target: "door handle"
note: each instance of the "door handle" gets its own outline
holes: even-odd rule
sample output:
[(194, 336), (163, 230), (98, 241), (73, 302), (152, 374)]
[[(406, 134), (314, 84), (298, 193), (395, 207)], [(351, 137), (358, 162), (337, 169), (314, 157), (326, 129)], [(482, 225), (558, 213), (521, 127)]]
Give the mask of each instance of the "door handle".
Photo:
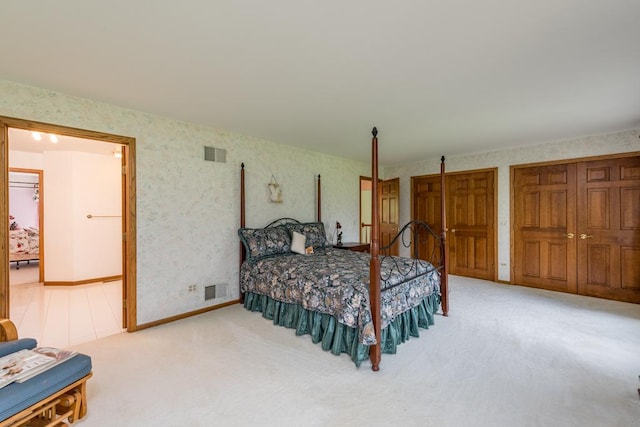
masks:
[(456, 233), (456, 229), (455, 228), (451, 230), (452, 233)]
[(568, 237), (566, 238), (570, 239), (574, 238), (574, 233), (566, 233), (568, 234), (563, 234), (563, 236)]
[(580, 239), (584, 240), (589, 238), (593, 238), (594, 237), (593, 235), (589, 235), (585, 233), (583, 233), (579, 235)]

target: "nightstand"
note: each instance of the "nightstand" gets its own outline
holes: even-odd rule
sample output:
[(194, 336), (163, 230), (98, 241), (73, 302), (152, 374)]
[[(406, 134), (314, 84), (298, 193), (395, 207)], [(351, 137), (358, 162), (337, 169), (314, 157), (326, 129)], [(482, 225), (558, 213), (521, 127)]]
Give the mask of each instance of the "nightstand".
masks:
[(359, 252), (369, 252), (370, 245), (369, 243), (349, 242), (345, 242), (340, 246), (333, 244), (333, 247), (339, 249), (344, 249)]

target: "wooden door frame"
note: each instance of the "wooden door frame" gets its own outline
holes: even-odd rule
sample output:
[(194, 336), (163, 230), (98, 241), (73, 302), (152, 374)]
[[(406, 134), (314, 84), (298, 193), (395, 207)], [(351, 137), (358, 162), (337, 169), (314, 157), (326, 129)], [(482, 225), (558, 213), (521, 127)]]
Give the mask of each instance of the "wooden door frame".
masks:
[[(123, 268), (123, 287), (126, 291), (126, 319), (127, 331), (134, 332), (137, 328), (136, 271), (136, 209), (135, 138), (104, 133), (22, 119), (0, 116), (0, 187), (4, 190), (0, 194), (0, 260), (5, 266), (9, 266), (8, 235), (8, 192), (4, 191), (8, 186), (9, 158), (9, 128), (15, 128), (30, 131), (37, 131), (118, 144), (125, 146), (124, 152), (126, 157), (123, 169), (123, 206), (128, 207), (123, 214), (123, 230), (126, 230), (126, 238), (123, 234), (123, 248), (126, 252)], [(5, 267), (4, 272), (0, 277), (0, 317), (9, 318), (9, 269)]]
[[(363, 241), (362, 236), (363, 229), (365, 225), (371, 226), (371, 224), (364, 224), (362, 216), (362, 182), (365, 181), (371, 182), (373, 178), (364, 176), (359, 176), (359, 190), (358, 188), (359, 195), (359, 217), (358, 234), (358, 238), (359, 242), (364, 243), (368, 243)], [(369, 237), (369, 241), (371, 240)], [(373, 219), (370, 220), (373, 221)], [(369, 236), (370, 238), (370, 233)]]
[(561, 164), (574, 164), (598, 160), (616, 159), (620, 158), (640, 156), (640, 151), (632, 152), (618, 153), (603, 155), (557, 160), (514, 165), (510, 165), (509, 199), (510, 207), (510, 222), (509, 226), (510, 232), (510, 274), (509, 283), (514, 284), (516, 262), (515, 257), (515, 224), (514, 220), (515, 210), (514, 184), (515, 174), (515, 170), (525, 168), (547, 166), (551, 166)]
[[(44, 210), (44, 192), (43, 171), (42, 169), (16, 168), (9, 168), (9, 172), (24, 173), (30, 174), (38, 176), (38, 188), (39, 192), (38, 213), (39, 241), (39, 248), (44, 248), (44, 216), (43, 218)], [(45, 263), (44, 252), (40, 250), (39, 255), (39, 282), (44, 282), (44, 267)], [(7, 185), (11, 184), (8, 180)]]

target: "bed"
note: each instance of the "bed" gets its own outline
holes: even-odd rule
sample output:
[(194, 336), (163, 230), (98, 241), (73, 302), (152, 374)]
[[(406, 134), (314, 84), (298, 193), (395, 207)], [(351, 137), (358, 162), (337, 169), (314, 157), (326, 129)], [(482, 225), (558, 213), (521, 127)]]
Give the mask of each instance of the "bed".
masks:
[[(317, 221), (304, 223), (291, 218), (279, 219), (261, 228), (245, 228), (244, 177), (244, 163), (241, 168), (240, 261), (240, 299), (248, 310), (260, 312), (275, 324), (295, 329), (298, 335), (309, 334), (315, 343), (321, 343), (323, 349), (338, 355), (346, 352), (357, 367), (369, 357), (373, 371), (378, 371), (382, 353), (395, 354), (398, 345), (420, 334), (420, 329), (425, 329), (434, 324), (434, 316), (441, 306), (443, 315), (448, 315), (448, 292), (445, 241), (444, 232), (437, 234), (424, 222), (413, 221), (405, 225), (387, 247), (379, 247), (379, 225), (374, 221), (372, 226), (370, 254), (333, 248), (327, 240), (320, 214), (320, 177), (318, 176), (318, 204)], [(374, 127), (372, 142), (372, 193), (377, 195), (377, 131)], [(412, 258), (387, 255), (390, 249), (397, 241), (413, 251)], [(378, 198), (372, 197), (372, 218), (378, 218)], [(441, 163), (441, 174), (444, 178), (444, 156)], [(419, 239), (427, 239), (427, 246), (419, 244)], [(419, 254), (418, 248), (430, 248)]]

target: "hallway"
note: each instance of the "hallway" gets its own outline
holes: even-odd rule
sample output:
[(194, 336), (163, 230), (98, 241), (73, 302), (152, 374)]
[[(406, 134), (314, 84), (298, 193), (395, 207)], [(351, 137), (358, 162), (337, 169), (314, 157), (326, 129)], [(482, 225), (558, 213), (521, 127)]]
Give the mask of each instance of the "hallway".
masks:
[(27, 264), (21, 264), (18, 270), (13, 262), (10, 266), (10, 317), (17, 327), (20, 337), (31, 337), (37, 339), (38, 345), (64, 348), (122, 332), (122, 281), (104, 282), (75, 286), (44, 286), (38, 282), (38, 261)]

